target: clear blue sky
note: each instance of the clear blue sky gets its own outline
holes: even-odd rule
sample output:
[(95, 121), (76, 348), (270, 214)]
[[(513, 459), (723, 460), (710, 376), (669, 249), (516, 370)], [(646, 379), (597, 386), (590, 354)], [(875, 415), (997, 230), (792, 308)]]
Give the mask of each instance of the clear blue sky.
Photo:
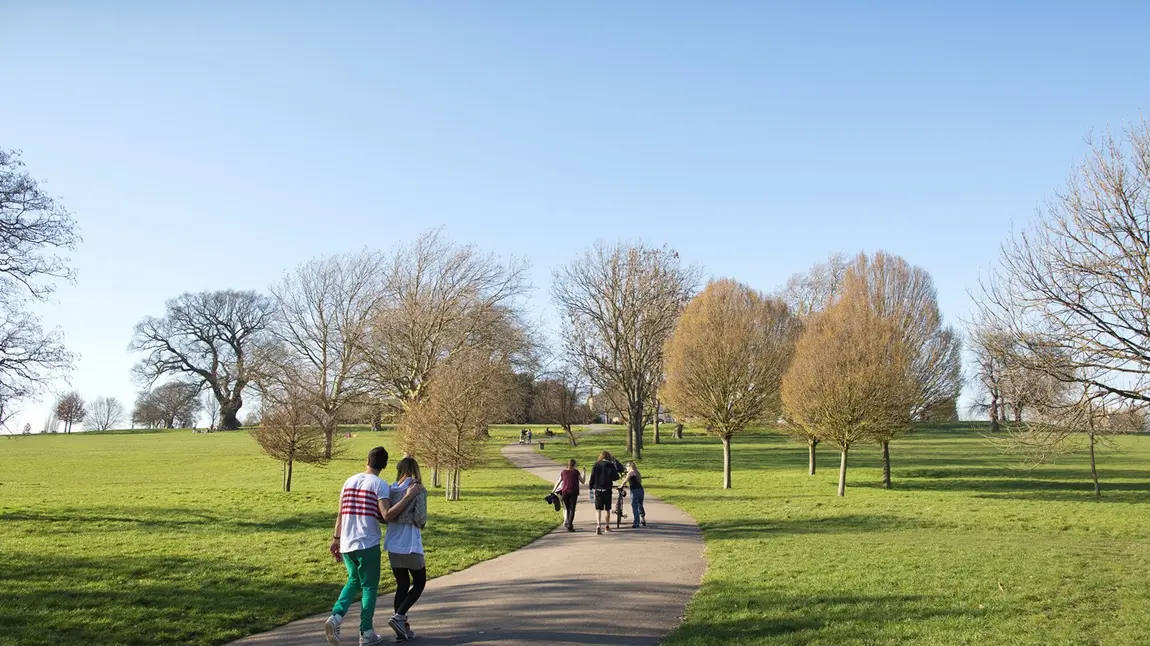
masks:
[[(714, 276), (732, 276), (767, 291), (835, 251), (890, 250), (931, 271), (950, 322), (970, 310), (966, 291), (993, 259), (998, 244), (1065, 180), (1091, 129), (1119, 128), (1150, 107), (1146, 41), (1148, 3), (965, 2), (961, 3), (866, 3), (668, 2), (184, 3), (49, 3), (0, 0), (0, 147), (23, 149), (28, 169), (74, 212), (86, 240), (74, 257), (80, 279), (43, 310), (48, 323), (63, 326), (70, 347), (83, 355), (72, 384), (86, 396), (134, 397), (127, 346), (136, 320), (162, 311), (163, 300), (187, 290), (265, 287), (283, 271), (316, 255), (370, 246), (386, 248), (441, 224), (451, 238), (503, 254), (524, 254), (533, 262), (538, 315), (553, 316), (548, 294), (550, 271), (599, 237), (671, 244)], [(23, 414), (38, 430), (46, 404)]]

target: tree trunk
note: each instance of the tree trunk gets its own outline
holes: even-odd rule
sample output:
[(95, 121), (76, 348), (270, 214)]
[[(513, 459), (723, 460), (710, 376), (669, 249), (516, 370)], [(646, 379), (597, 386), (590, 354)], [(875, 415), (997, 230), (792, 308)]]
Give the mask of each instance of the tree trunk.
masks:
[(1101, 492), (1096, 466), (1095, 455), (1095, 448), (1096, 438), (1095, 434), (1092, 430), (1089, 434), (1090, 462), (1091, 472), (1094, 484), (1095, 496), (1100, 498)]
[(373, 409), (371, 424), (371, 430), (377, 432), (382, 430), (382, 412), (378, 406), (374, 406)]
[(731, 438), (727, 436), (721, 438), (723, 446), (723, 456), (724, 460), (723, 471), (723, 489), (731, 489)]
[(1021, 405), (1014, 405), (1014, 421), (1019, 424), (1022, 420), (1022, 415), (1023, 413)]
[(816, 449), (818, 442), (817, 438), (808, 437), (809, 474), (809, 475), (816, 475)]
[(681, 423), (677, 423), (675, 428), (674, 437), (679, 440), (683, 439), (683, 426)]
[(847, 461), (848, 451), (844, 448), (841, 452), (841, 456), (838, 486), (838, 496), (843, 497), (845, 496), (845, 487), (847, 468)]
[(992, 389), (991, 392), (990, 417), (990, 430), (992, 433), (996, 433), (1000, 431), (1000, 417), (999, 412), (1000, 406), (997, 389)]
[[(242, 397), (236, 396), (229, 400), (220, 401), (220, 429), (225, 431), (236, 430), (240, 429), (240, 423), (238, 419), (238, 412), (242, 406)], [(329, 453), (326, 457), (330, 457)]]
[(654, 431), (653, 440), (655, 445), (660, 444), (660, 405), (657, 395), (654, 400), (654, 408), (655, 412), (654, 417)]
[(441, 472), (440, 468), (438, 464), (434, 464), (432, 467), (432, 487), (438, 488), (442, 486), (441, 479)]
[(889, 440), (881, 440), (883, 466), (882, 481), (882, 487), (885, 489), (891, 489), (891, 475), (889, 449)]
[(634, 435), (631, 420), (627, 420), (626, 449), (627, 453), (633, 455), (634, 447)]
[(324, 453), (325, 458), (330, 459), (332, 455), (334, 438), (334, 435), (336, 428), (334, 417), (329, 420), (325, 420), (324, 431), (325, 438)]
[(564, 424), (563, 427), (568, 437), (569, 445), (572, 447), (577, 447), (577, 442), (571, 424)]
[(643, 430), (643, 403), (642, 400), (632, 403), (629, 419), (629, 425), (631, 426), (633, 438), (631, 455), (636, 460), (641, 460), (642, 455), (643, 441), (642, 428)]
[(449, 470), (448, 476), (448, 480), (446, 488), (446, 499), (449, 501), (458, 501), (460, 498), (460, 471), (459, 467)]

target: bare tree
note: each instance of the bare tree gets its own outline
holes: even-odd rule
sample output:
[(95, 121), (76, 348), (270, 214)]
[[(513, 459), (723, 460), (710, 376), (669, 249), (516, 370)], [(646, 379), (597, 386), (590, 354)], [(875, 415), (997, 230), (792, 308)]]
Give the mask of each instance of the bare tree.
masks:
[(664, 391), (666, 399), (682, 418), (702, 425), (723, 443), (723, 489), (731, 488), (731, 439), (752, 424), (776, 419), (781, 408), (780, 383), (791, 359), (800, 328), (797, 320), (781, 300), (771, 299), (736, 281), (725, 279), (712, 282), (688, 304), (666, 346), (667, 381)]
[(536, 393), (533, 400), (532, 417), (543, 423), (555, 423), (560, 425), (567, 435), (569, 445), (573, 447), (578, 444), (573, 430), (574, 425), (590, 423), (592, 413), (585, 401), (586, 389), (586, 382), (577, 369), (568, 364), (562, 364), (549, 372), (547, 377), (536, 383)]
[(367, 391), (367, 363), (364, 349), (370, 322), (382, 295), (381, 257), (377, 253), (366, 250), (358, 253), (328, 256), (309, 261), (286, 275), (271, 290), (275, 307), (272, 328), (279, 351), (272, 353), (267, 369), (276, 373), (275, 377), (291, 384), (292, 389), (306, 393), (321, 415), (319, 422), (325, 437), (325, 454), (329, 457), (341, 407), (364, 396)]
[(61, 423), (60, 419), (56, 415), (53, 410), (45, 419), (41, 431), (42, 434), (53, 434), (58, 433)]
[(244, 392), (257, 376), (261, 367), (260, 354), (272, 319), (273, 307), (269, 299), (254, 291), (226, 291), (187, 293), (166, 302), (167, 312), (163, 318), (147, 317), (137, 325), (130, 349), (148, 354), (136, 367), (137, 375), (150, 386), (163, 376), (174, 376), (207, 388), (220, 403), (221, 429), (234, 430), (240, 427), (237, 415), (243, 404)]
[(478, 348), (485, 352), (506, 356), (518, 361), (530, 353), (531, 342), (521, 315), (521, 299), (527, 291), (526, 277), (528, 267), (525, 261), (513, 257), (505, 264), (472, 246), (457, 245), (444, 238), (437, 230), (423, 234), (413, 245), (397, 247), (390, 258), (384, 279), (383, 295), (374, 311), (363, 347), (368, 363), (370, 376), (378, 390), (378, 399), (406, 408), (424, 398), (430, 380), (437, 366), (459, 353)]
[(283, 465), (283, 490), (290, 493), (294, 466), (296, 462), (322, 465), (327, 464), (331, 458), (324, 431), (316, 421), (325, 414), (311, 399), (308, 392), (287, 390), (264, 398), (260, 424), (249, 432), (267, 455), (280, 461)]
[(446, 499), (459, 500), (460, 484), (462, 471), (475, 465), (482, 456), (482, 446), (487, 434), (487, 427), (505, 411), (509, 384), (506, 359), (493, 357), (477, 349), (469, 349), (455, 353), (450, 359), (439, 364), (421, 399), (408, 404), (408, 409), (400, 426), (401, 441), (406, 451), (445, 470), (447, 474)]
[[(1059, 381), (1082, 384), (1095, 390), (1135, 401), (1150, 402), (1150, 286), (1150, 154), (1150, 122), (1145, 120), (1127, 129), (1122, 140), (1109, 135), (1091, 144), (1091, 154), (1068, 179), (1066, 187), (1045, 204), (1034, 222), (1003, 245), (997, 267), (983, 284), (978, 295), (981, 317), (1025, 350), (1014, 354), (1024, 368), (1041, 371)], [(1061, 357), (1061, 361), (1047, 360), (1051, 355)]]
[(169, 381), (139, 395), (132, 416), (132, 422), (148, 428), (186, 428), (194, 425), (199, 415), (202, 404), (199, 397), (201, 392), (199, 385), (191, 382)]
[(969, 339), (974, 360), (978, 391), (971, 411), (988, 414), (990, 422), (990, 432), (995, 433), (1000, 432), (1001, 424), (1005, 419), (1002, 383), (1006, 372), (1005, 348), (1009, 346), (1009, 338), (1003, 333), (983, 323), (975, 323), (970, 326)]
[(618, 393), (625, 401), (614, 402), (627, 413), (628, 425), (628, 447), (636, 459), (641, 459), (643, 418), (663, 372), (663, 346), (673, 330), (683, 308), (697, 289), (701, 272), (696, 266), (683, 266), (677, 252), (667, 247), (655, 248), (639, 243), (607, 243), (599, 242), (575, 260), (553, 273), (552, 297), (563, 318), (563, 341), (566, 354), (601, 393)]
[(117, 399), (113, 397), (97, 397), (91, 403), (86, 420), (86, 428), (95, 431), (105, 431), (119, 428), (126, 420), (126, 410), (123, 404)]
[(831, 255), (825, 263), (817, 264), (805, 273), (797, 273), (791, 276), (778, 295), (788, 306), (791, 312), (801, 318), (820, 312), (829, 307), (840, 294), (849, 262), (845, 254), (839, 252)]
[(952, 328), (944, 327), (933, 280), (927, 270), (911, 264), (899, 256), (880, 251), (870, 256), (861, 253), (849, 266), (844, 279), (844, 290), (856, 287), (864, 294), (868, 304), (877, 315), (890, 319), (897, 325), (911, 359), (910, 370), (916, 391), (911, 414), (914, 419), (921, 419), (927, 411), (943, 402), (957, 399), (961, 384), (961, 343), (958, 335)]
[(911, 357), (903, 342), (903, 332), (894, 320), (877, 314), (866, 301), (866, 296), (848, 289), (838, 301), (822, 313), (811, 318), (797, 344), (793, 361), (782, 382), (782, 402), (788, 419), (819, 439), (835, 446), (841, 453), (838, 494), (844, 497), (848, 454), (855, 443), (890, 434), (911, 424), (910, 412), (918, 393), (910, 369)]
[(44, 301), (50, 296), (59, 280), (72, 281), (75, 274), (60, 252), (74, 249), (80, 238), (71, 215), (51, 197), (44, 193), (38, 182), (27, 173), (17, 151), (0, 149), (0, 424), (4, 424), (15, 412), (15, 404), (37, 394), (46, 385), (72, 368), (74, 357), (64, 346), (62, 333), (58, 329), (45, 331), (39, 317), (27, 310), (28, 301)]
[(77, 423), (83, 422), (87, 414), (85, 402), (78, 392), (72, 391), (61, 396), (57, 401), (54, 410), (55, 415), (64, 425), (64, 432), (69, 435), (73, 426)]

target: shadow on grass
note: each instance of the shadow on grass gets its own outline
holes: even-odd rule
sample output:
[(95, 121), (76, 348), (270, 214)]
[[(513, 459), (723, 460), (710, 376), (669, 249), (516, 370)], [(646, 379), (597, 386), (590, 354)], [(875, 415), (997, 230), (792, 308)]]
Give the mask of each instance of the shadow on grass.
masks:
[(221, 642), (272, 627), (293, 618), (319, 612), (338, 592), (338, 586), (326, 581), (279, 577), (261, 569), (217, 558), (195, 558), (168, 556), (127, 556), (92, 558), (61, 557), (46, 550), (42, 556), (25, 553), (6, 554), (0, 565), (0, 621), (6, 637), (14, 637), (22, 645), (58, 644), (61, 634), (71, 643), (94, 644), (205, 644)]
[(831, 516), (820, 518), (788, 519), (751, 519), (745, 518), (701, 523), (700, 526), (706, 539), (754, 539), (777, 535), (835, 533), (878, 532), (928, 528), (935, 525), (922, 520), (889, 515), (856, 515)]
[(898, 633), (910, 626), (916, 631), (918, 622), (982, 616), (990, 611), (955, 607), (953, 600), (937, 596), (906, 594), (804, 595), (768, 589), (752, 596), (754, 602), (747, 602), (745, 590), (738, 590), (729, 585), (712, 584), (704, 586), (706, 599), (722, 599), (729, 610), (712, 607), (715, 602), (693, 605), (692, 618), (664, 641), (668, 644), (691, 643), (754, 643), (767, 640), (774, 644), (839, 643), (897, 643)]
[(227, 528), (239, 531), (280, 532), (291, 532), (329, 526), (335, 516), (330, 512), (309, 512), (269, 521), (248, 521), (188, 508), (147, 508), (135, 509), (118, 506), (113, 508), (55, 509), (49, 513), (28, 509), (17, 510), (0, 513), (0, 522), (17, 521), (31, 522), (45, 526), (60, 525), (66, 527), (63, 531), (83, 533), (86, 525), (97, 525), (101, 531), (115, 530), (117, 525), (126, 530), (149, 529), (168, 530), (177, 529), (186, 530), (200, 526), (216, 531), (220, 528)]

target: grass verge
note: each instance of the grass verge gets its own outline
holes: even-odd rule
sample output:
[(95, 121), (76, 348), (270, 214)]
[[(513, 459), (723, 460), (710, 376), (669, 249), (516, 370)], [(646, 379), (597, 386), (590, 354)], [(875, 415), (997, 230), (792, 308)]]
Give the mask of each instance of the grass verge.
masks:
[[(368, 450), (379, 443), (393, 449), (393, 434), (358, 431), (345, 441), (345, 455), (324, 468), (297, 465), (291, 493), (282, 493), (280, 464), (264, 456), (245, 432), (197, 434), (185, 430), (147, 433), (50, 435), (0, 439), (0, 629), (0, 645), (58, 644), (62, 637), (83, 644), (218, 644), (329, 609), (347, 573), (326, 553), (342, 480), (361, 469)], [(518, 431), (496, 428), (484, 466), (464, 473), (461, 502), (448, 503), (433, 489), (425, 538), (430, 576), (440, 576), (523, 546), (556, 526), (556, 514), (538, 502), (539, 480), (508, 464), (497, 449)], [(394, 476), (395, 455), (386, 475)]]
[[(1146, 644), (1150, 624), (1150, 436), (1121, 439), (1119, 453), (1100, 457), (1103, 498), (1094, 500), (1086, 458), (1077, 456), (1025, 473), (987, 444), (974, 425), (927, 426), (892, 444), (893, 490), (881, 490), (878, 449), (867, 445), (852, 453), (846, 498), (836, 497), (838, 455), (829, 450), (820, 451), (817, 475), (808, 477), (806, 448), (772, 432), (756, 432), (734, 439), (732, 490), (721, 490), (721, 444), (701, 432), (689, 430), (684, 439), (646, 446), (641, 466), (649, 492), (689, 512), (701, 523), (710, 567), (681, 627), (664, 642), (670, 646), (723, 643), (787, 645), (956, 644)], [(623, 432), (585, 437), (578, 448), (546, 446), (545, 453), (558, 460), (574, 457), (588, 466), (602, 448), (625, 459)]]

